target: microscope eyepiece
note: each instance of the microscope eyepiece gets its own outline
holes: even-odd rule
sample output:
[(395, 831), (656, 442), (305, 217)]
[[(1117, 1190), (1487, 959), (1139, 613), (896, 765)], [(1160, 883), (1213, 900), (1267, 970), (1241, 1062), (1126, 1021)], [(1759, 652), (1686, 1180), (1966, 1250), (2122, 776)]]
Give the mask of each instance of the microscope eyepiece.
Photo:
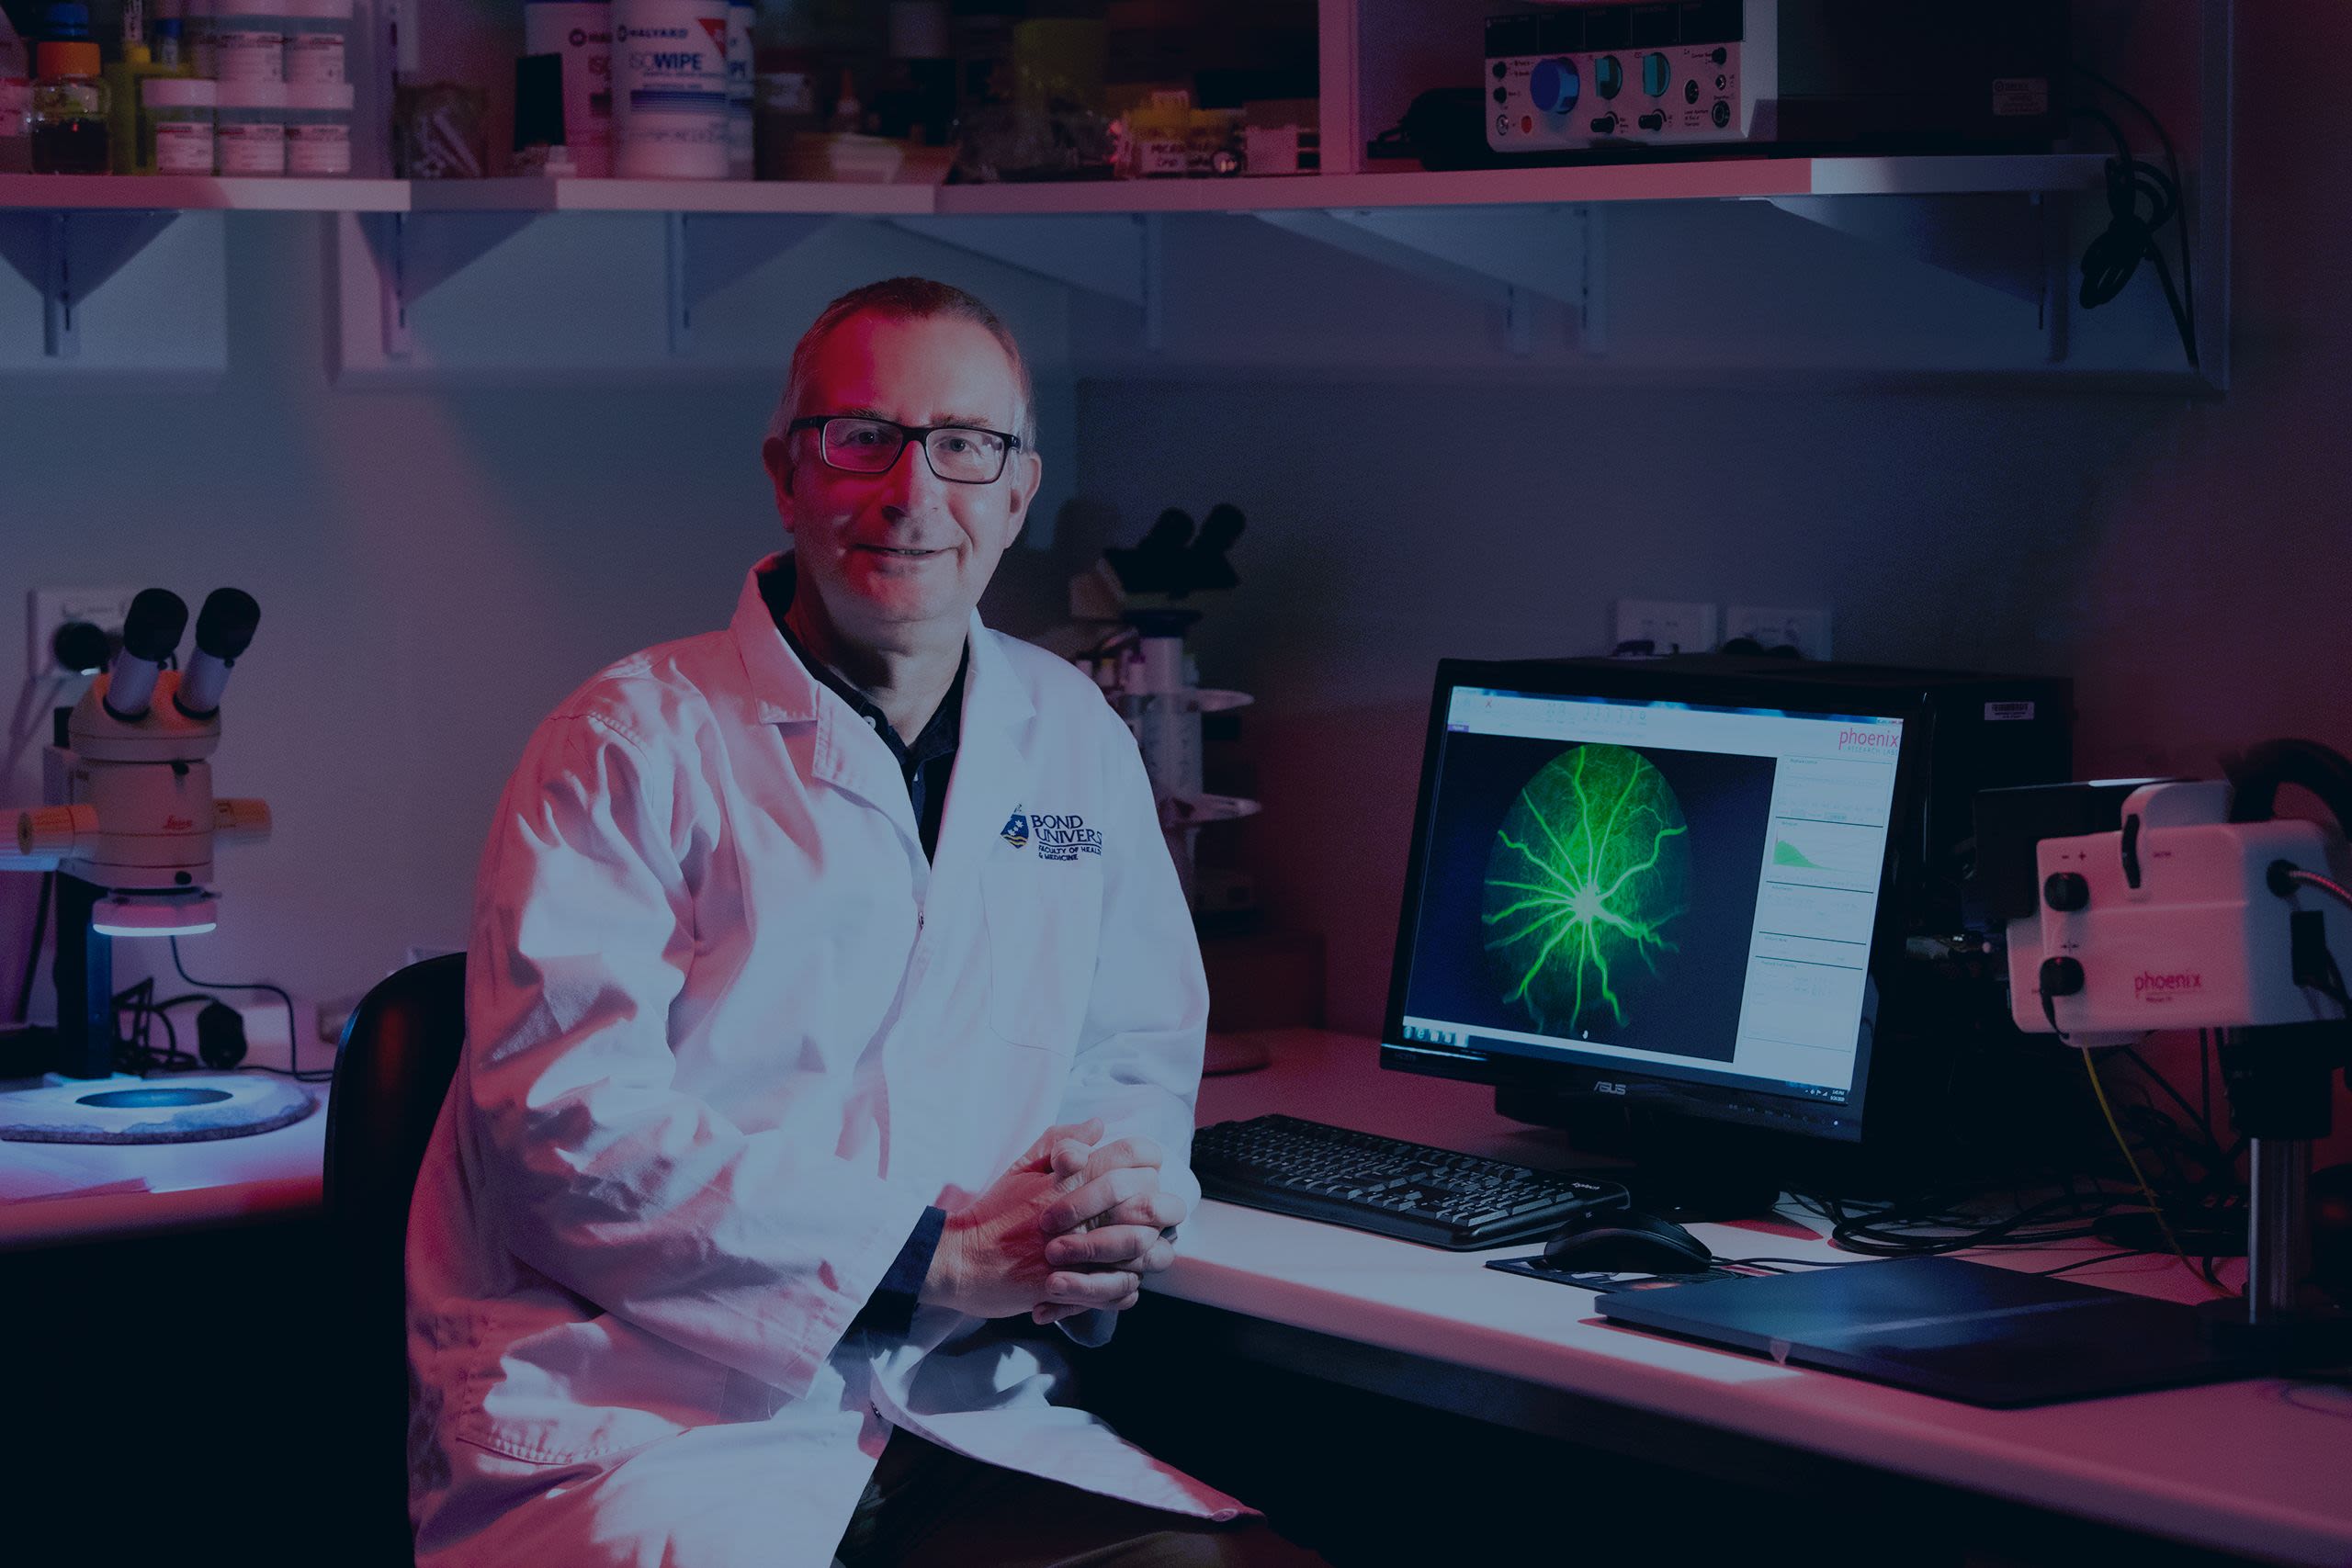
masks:
[(205, 721), (217, 713), (230, 671), (249, 646), (258, 624), (259, 607), (253, 596), (236, 588), (220, 588), (209, 594), (196, 625), (195, 649), (183, 673), (174, 703), (187, 718)]
[(159, 666), (175, 654), (189, 617), (186, 603), (168, 590), (150, 588), (137, 593), (127, 614), (123, 637), (123, 651)]
[(220, 588), (208, 596), (197, 621), (195, 639), (198, 651), (232, 662), (248, 649), (259, 620), (259, 604), (251, 595), (236, 588)]
[(137, 593), (126, 615), (122, 646), (113, 660), (105, 704), (107, 711), (119, 721), (134, 722), (146, 715), (162, 666), (174, 656), (188, 619), (185, 602), (165, 589), (151, 588)]

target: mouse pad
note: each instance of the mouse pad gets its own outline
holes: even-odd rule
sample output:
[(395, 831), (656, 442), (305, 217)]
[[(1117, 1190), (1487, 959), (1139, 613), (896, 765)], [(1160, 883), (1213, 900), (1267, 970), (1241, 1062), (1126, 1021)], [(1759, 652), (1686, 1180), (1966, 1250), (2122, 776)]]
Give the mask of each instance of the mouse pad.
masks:
[(1518, 1258), (1487, 1260), (1485, 1268), (1598, 1292), (1648, 1290), (1710, 1280), (1748, 1277), (1748, 1271), (1716, 1268), (1702, 1273), (1652, 1275), (1634, 1273), (1586, 1272), (1566, 1271), (1545, 1267), (1539, 1253)]
[(1669, 1290), (1611, 1292), (1595, 1303), (1600, 1314), (1614, 1323), (1769, 1356), (1777, 1361), (1834, 1371), (1995, 1409), (2018, 1407), (2251, 1375), (2256, 1369), (2245, 1358), (2216, 1348), (2205, 1319), (2192, 1307), (1940, 1256), (1762, 1278), (1712, 1280)]

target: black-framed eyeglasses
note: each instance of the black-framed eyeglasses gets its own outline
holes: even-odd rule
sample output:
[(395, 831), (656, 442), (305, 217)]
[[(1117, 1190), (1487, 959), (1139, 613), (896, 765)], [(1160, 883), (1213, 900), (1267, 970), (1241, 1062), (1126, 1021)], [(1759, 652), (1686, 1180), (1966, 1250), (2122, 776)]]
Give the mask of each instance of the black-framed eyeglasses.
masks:
[(1012, 452), (1022, 445), (1017, 435), (966, 425), (913, 427), (870, 416), (808, 416), (791, 421), (786, 433), (814, 428), (820, 432), (820, 455), (827, 466), (853, 473), (877, 475), (890, 471), (910, 442), (919, 440), (933, 473), (943, 481), (967, 484), (989, 484), (1001, 477)]

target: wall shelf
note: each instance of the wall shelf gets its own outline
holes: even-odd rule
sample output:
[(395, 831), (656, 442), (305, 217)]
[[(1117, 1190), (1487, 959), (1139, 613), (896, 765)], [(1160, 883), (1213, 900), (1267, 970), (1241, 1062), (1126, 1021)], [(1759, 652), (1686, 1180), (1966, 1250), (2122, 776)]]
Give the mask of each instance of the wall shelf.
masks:
[(1738, 199), (1788, 196), (2084, 191), (2098, 187), (2105, 160), (2098, 155), (2057, 153), (2015, 156), (1806, 158), (1739, 158), (1432, 173), (1418, 169), (1240, 179), (949, 186), (939, 191), (939, 214), (1049, 215), (1091, 213), (1242, 212), (1470, 206), (1574, 205), (1622, 201)]
[(613, 212), (733, 214), (811, 214), (866, 217), (932, 214), (936, 210), (935, 187), (927, 185), (845, 182), (640, 180), (605, 178), (503, 177), (488, 179), (413, 182), (412, 211)]
[(0, 175), (0, 213), (111, 210), (177, 211), (220, 210), (289, 212), (382, 212), (410, 209), (412, 183), (390, 179), (23, 175)]
[[(975, 186), (518, 178), (415, 183), (408, 211), (361, 223), (382, 299), (383, 355), (396, 363), (414, 357), (412, 312), (427, 294), (543, 217), (565, 214), (649, 214), (665, 219), (664, 303), (671, 355), (695, 354), (695, 315), (711, 295), (797, 248), (831, 219), (876, 220), (1139, 310), (1142, 344), (1155, 354), (1165, 348), (1163, 220), (1220, 216), (1250, 216), (1429, 281), (1453, 282), (1498, 303), (1515, 355), (1533, 347), (1530, 298), (1572, 301), (1586, 352), (1601, 352), (1597, 227), (1580, 216), (1600, 203), (1770, 201), (1820, 222), (1830, 197), (1899, 197), (1911, 205), (1900, 221), (1834, 225), (1981, 282), (1998, 276), (2012, 292), (2018, 230), (2040, 238), (2045, 220), (2025, 203), (1988, 213), (1986, 201), (2080, 193), (2098, 186), (2106, 161), (2098, 155), (2064, 153), (2034, 156), (1747, 158), (1433, 173), (1414, 169), (1225, 180), (1046, 183)], [(1578, 213), (1577, 255), (1510, 254), (1511, 235), (1544, 232), (1566, 213)], [(1961, 201), (1976, 205), (1961, 220), (1926, 210)]]
[(955, 186), (847, 182), (719, 182), (519, 177), (435, 181), (171, 176), (0, 175), (0, 212), (97, 210), (324, 212), (602, 212), (804, 214), (852, 217), (1077, 216), (1763, 198), (1777, 197), (2078, 192), (2098, 188), (2106, 159), (2098, 154), (2057, 153), (2041, 155), (1731, 159), (1435, 173), (1417, 170), (1208, 180), (1070, 182)]
[(91, 296), (187, 212), (397, 213), (410, 206), (410, 183), (395, 180), (30, 175), (0, 175), (0, 255), (41, 296), (43, 355), (53, 360), (73, 360), (80, 355), (80, 313)]
[[(2226, 388), (2232, 0), (2133, 0), (2132, 16), (2081, 18), (2075, 51), (2152, 98), (2184, 148), (2201, 352), (2192, 371), (2150, 288), (2091, 315), (2075, 310), (2074, 266), (2105, 220), (2106, 151), (2078, 152), (1792, 157), (1748, 153), (1440, 172), (1369, 154), (1425, 88), (1457, 86), (1481, 16), (1453, 0), (1317, 0), (1317, 94), (1321, 173), (1262, 177), (1001, 184), (720, 182), (522, 177), (449, 181), (0, 176), (0, 253), (40, 295), (44, 328), (31, 368), (76, 353), (75, 311), (181, 213), (316, 212), (328, 218), (337, 372), (391, 377), (709, 374), (750, 354), (783, 299), (837, 274), (985, 264), (1057, 288), (1073, 344), (1065, 360), (1143, 374), (1231, 371), (1235, 358), (1287, 373), (1327, 361), (1351, 373), (1548, 369), (1602, 377), (1797, 364), (1879, 375), (2070, 374), (2209, 391)], [(496, 57), (513, 17), (451, 22), (440, 70)], [(582, 334), (583, 307), (605, 325)]]

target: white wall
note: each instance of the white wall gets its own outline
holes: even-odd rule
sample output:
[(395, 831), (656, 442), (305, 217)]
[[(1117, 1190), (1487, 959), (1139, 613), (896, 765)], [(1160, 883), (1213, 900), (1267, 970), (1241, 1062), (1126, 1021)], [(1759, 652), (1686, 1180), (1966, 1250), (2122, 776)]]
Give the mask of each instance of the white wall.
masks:
[[(33, 585), (163, 584), (195, 604), (217, 584), (244, 586), (263, 605), (259, 635), (230, 687), (215, 789), (267, 797), (277, 823), (268, 843), (222, 849), (220, 931), (182, 942), (191, 972), (210, 979), (272, 978), (311, 997), (359, 989), (398, 964), (410, 944), (461, 944), (476, 854), (497, 792), (536, 719), (601, 665), (645, 645), (724, 625), (750, 562), (784, 542), (757, 450), (797, 322), (777, 337), (775, 374), (683, 388), (348, 392), (327, 382), (320, 250), (314, 220), (243, 215), (228, 229), (231, 370), (212, 389), (0, 390), (0, 690), (13, 701), (24, 677), (23, 592)], [(36, 879), (0, 875), (0, 1013), (13, 1001)], [(992, 602), (1010, 625), (1034, 626), (1042, 555), (1010, 555)], [(1069, 392), (1047, 377), (1039, 389), (1046, 429), (1067, 430)], [(40, 772), (29, 762), (0, 785), (0, 804), (38, 801)], [(119, 985), (163, 959), (119, 943)], [(1068, 490), (1065, 466), (1043, 503)]]
[(1242, 718), (1268, 812), (1242, 829), (1279, 917), (1328, 936), (1332, 1022), (1374, 1031), (1385, 990), (1431, 676), (1440, 657), (1533, 657), (1607, 651), (1611, 601), (1620, 595), (1834, 606), (1841, 658), (2054, 672), (2069, 669), (2069, 596), (2085, 528), (2113, 464), (2150, 446), (2177, 413), (2143, 400), (1838, 393), (1635, 393), (1597, 409), (1578, 399), (1484, 399), (1457, 387), (1213, 389), (1132, 386), (1085, 390), (1080, 423), (1088, 491), (1112, 512), (1070, 532), (1132, 536), (1164, 506), (1235, 502), (1251, 523), (1234, 558), (1244, 586), (1209, 611), (1194, 643), (1205, 682), (1252, 690), (1261, 701)]

